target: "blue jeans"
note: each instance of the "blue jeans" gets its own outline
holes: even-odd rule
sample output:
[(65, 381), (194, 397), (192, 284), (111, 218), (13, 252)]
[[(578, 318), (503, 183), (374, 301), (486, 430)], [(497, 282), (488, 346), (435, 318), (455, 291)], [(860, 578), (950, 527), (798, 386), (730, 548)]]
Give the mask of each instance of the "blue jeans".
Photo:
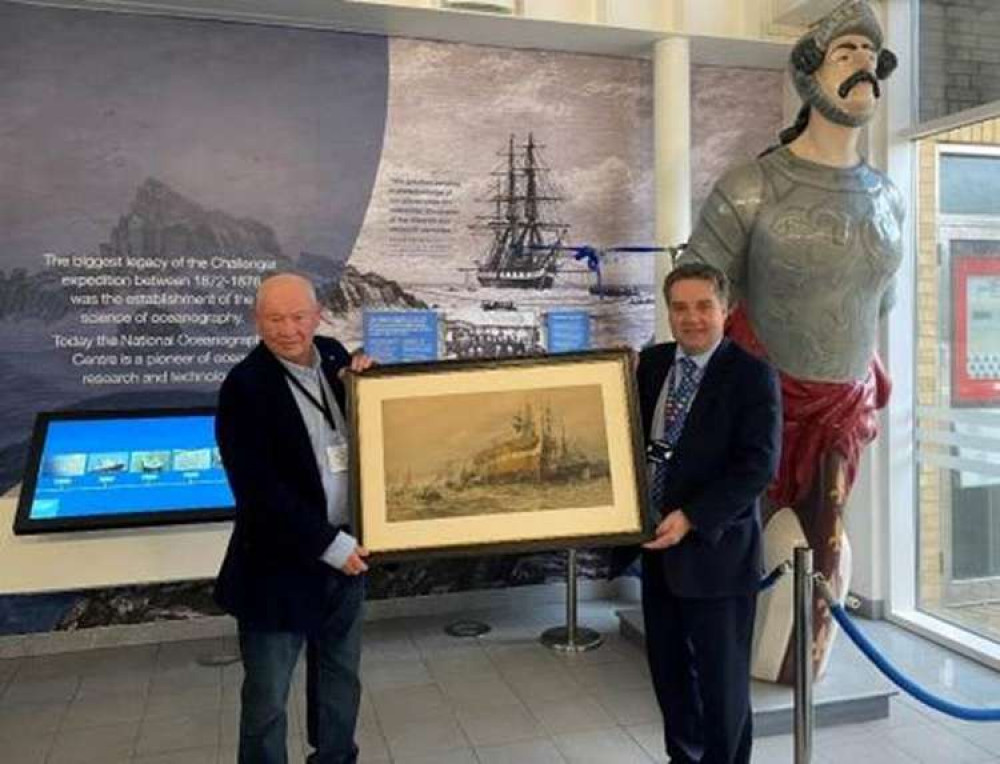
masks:
[(359, 669), (361, 650), (361, 607), (364, 589), (363, 576), (349, 577), (337, 573), (331, 577), (327, 597), (327, 615), (321, 628), (315, 633), (256, 631), (239, 627), (239, 641), (245, 675), (242, 687), (238, 764), (287, 764), (287, 703), (293, 672), (304, 642), (306, 647), (307, 738), (315, 752), (308, 757), (308, 764), (355, 764), (358, 752), (354, 737), (361, 692)]

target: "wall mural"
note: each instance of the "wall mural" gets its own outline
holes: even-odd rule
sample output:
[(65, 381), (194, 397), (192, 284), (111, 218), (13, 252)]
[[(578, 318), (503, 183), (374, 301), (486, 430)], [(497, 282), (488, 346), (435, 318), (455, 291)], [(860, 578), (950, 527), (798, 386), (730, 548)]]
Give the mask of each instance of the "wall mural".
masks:
[[(71, 408), (105, 409), (212, 403), (221, 378), (256, 343), (250, 305), (262, 273), (295, 267), (315, 279), (324, 308), (321, 331), (358, 346), (365, 308), (430, 308), (439, 312), (446, 328), (443, 355), (500, 355), (539, 349), (542, 315), (556, 308), (587, 311), (592, 346), (641, 345), (653, 334), (653, 268), (650, 254), (609, 256), (597, 291), (594, 272), (572, 256), (572, 247), (653, 243), (652, 73), (649, 61), (387, 38), (376, 36), (0, 4), (0, 104), (5, 123), (0, 135), (0, 396), (0, 491), (17, 490), (35, 412)], [(780, 73), (702, 68), (693, 81), (696, 193), (718, 166), (763, 149), (780, 126)], [(194, 616), (214, 611), (203, 583), (0, 598), (0, 634)], [(386, 566), (371, 574), (370, 596), (377, 598), (562, 580), (564, 554), (535, 554)], [(584, 575), (602, 575), (605, 555), (596, 550), (581, 557)], [(511, 263), (513, 237), (532, 255)]]

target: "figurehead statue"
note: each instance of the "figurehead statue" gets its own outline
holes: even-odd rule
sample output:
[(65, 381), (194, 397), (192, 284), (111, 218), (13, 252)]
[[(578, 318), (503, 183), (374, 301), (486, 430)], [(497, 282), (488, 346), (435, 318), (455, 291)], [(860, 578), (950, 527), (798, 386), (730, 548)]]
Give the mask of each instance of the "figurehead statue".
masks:
[[(882, 32), (878, 21), (866, 0), (853, 0), (838, 7), (801, 38), (792, 51), (789, 69), (792, 80), (803, 103), (803, 110), (815, 109), (827, 119), (836, 124), (848, 127), (862, 127), (874, 114), (874, 100), (869, 101), (870, 108), (859, 110), (848, 108), (840, 103), (859, 82), (870, 83), (875, 100), (881, 96), (879, 81), (886, 80), (898, 65), (895, 55), (883, 46)], [(828, 77), (837, 67), (827, 67), (821, 75), (834, 41), (850, 35), (857, 36), (865, 39), (875, 57), (874, 67), (858, 67), (845, 79), (837, 84), (837, 98), (827, 93), (821, 77)], [(846, 50), (843, 57), (845, 62), (851, 58)]]
[[(814, 550), (814, 565), (841, 599), (848, 593), (851, 550), (843, 527), (843, 512), (862, 450), (877, 434), (877, 410), (888, 401), (889, 383), (876, 355), (877, 322), (892, 306), (894, 275), (900, 263), (904, 206), (900, 194), (885, 175), (868, 164), (858, 150), (861, 129), (875, 113), (883, 82), (896, 66), (896, 57), (885, 48), (878, 20), (867, 0), (847, 0), (800, 38), (790, 56), (790, 74), (804, 103), (793, 126), (781, 132), (780, 143), (756, 159), (729, 169), (714, 185), (680, 261), (704, 260), (725, 271), (733, 283), (734, 300), (727, 331), (732, 339), (773, 363), (781, 376), (784, 418), (781, 465), (776, 479), (769, 489), (764, 515), (765, 565), (769, 568), (790, 557), (795, 546), (806, 544)], [(790, 684), (793, 678), (791, 584), (761, 595), (754, 640), (753, 675)], [(824, 602), (814, 602), (816, 676), (824, 670), (836, 628)]]

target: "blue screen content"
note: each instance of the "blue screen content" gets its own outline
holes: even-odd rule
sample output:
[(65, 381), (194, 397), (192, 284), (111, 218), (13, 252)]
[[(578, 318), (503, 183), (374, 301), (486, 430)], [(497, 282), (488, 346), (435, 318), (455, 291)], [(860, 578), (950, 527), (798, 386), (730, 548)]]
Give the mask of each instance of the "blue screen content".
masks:
[(49, 421), (29, 518), (36, 520), (159, 512), (175, 512), (232, 507), (234, 502), (220, 459), (214, 436), (214, 417), (209, 415), (98, 420)]

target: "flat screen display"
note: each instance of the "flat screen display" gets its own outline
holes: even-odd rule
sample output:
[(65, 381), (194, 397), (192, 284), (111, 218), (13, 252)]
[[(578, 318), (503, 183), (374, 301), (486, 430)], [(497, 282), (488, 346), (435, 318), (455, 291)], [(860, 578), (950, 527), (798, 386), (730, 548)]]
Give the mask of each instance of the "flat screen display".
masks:
[(38, 414), (14, 525), (15, 534), (213, 521), (232, 518), (234, 511), (234, 500), (223, 469), (214, 435), (214, 408), (189, 408), (120, 412), (49, 412)]

